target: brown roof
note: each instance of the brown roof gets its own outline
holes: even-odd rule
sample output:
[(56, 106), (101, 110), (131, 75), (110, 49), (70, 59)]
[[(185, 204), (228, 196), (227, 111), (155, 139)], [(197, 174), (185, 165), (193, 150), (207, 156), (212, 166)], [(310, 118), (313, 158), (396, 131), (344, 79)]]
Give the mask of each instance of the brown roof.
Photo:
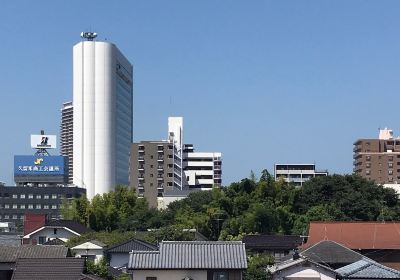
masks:
[(323, 240), (331, 240), (339, 243), (351, 249), (400, 249), (400, 222), (390, 222), (386, 223), (376, 222), (310, 222), (309, 237), (307, 243), (302, 247), (307, 248)]

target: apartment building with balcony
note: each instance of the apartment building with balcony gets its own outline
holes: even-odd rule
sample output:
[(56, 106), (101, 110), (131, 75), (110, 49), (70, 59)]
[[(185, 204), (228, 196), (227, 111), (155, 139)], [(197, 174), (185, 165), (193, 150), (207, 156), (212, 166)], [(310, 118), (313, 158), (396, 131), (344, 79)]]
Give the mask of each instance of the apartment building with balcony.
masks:
[(282, 178), (287, 182), (293, 183), (296, 186), (302, 186), (304, 183), (312, 178), (320, 176), (328, 176), (328, 170), (316, 170), (315, 164), (275, 164), (274, 167), (275, 180)]
[(378, 139), (359, 139), (353, 143), (353, 170), (355, 174), (357, 174), (366, 179), (371, 180), (378, 184), (398, 184), (400, 181), (400, 137), (394, 138), (393, 135), (393, 130), (385, 128), (386, 129), (380, 129)]
[(222, 153), (204, 152), (195, 152), (192, 144), (184, 144), (183, 158), (184, 182), (185, 187), (191, 189), (195, 189), (208, 190), (215, 186), (220, 187), (222, 182)]
[(183, 144), (183, 118), (179, 117), (170, 117), (168, 120), (168, 140), (152, 141), (143, 141), (132, 144), (130, 155), (130, 186), (136, 189), (138, 196), (146, 198), (150, 207), (164, 208), (172, 201), (186, 197), (192, 191), (209, 190), (216, 186), (221, 186), (222, 182), (222, 153), (213, 153), (195, 152), (192, 144)]

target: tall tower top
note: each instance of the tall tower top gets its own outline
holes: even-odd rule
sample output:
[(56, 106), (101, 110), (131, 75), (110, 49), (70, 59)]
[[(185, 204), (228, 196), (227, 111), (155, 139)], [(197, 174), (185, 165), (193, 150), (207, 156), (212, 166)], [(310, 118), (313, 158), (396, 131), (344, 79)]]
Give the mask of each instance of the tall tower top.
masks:
[(81, 38), (86, 39), (88, 41), (92, 41), (97, 37), (97, 33), (93, 32), (81, 32)]
[(379, 134), (379, 139), (382, 140), (386, 140), (393, 139), (393, 131), (392, 129), (384, 128), (385, 129), (380, 129)]

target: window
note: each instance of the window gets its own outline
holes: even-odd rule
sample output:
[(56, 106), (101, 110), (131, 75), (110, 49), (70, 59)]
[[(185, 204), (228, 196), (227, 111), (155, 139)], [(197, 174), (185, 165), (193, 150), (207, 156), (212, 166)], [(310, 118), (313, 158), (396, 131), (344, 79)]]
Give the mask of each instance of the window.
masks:
[(388, 170), (388, 174), (391, 175), (393, 174), (393, 170)]
[(9, 215), (4, 215), (4, 219), (9, 219)]
[(53, 205), (52, 204), (51, 209), (57, 209), (57, 205)]
[(214, 272), (213, 275), (213, 280), (229, 280), (229, 274), (228, 272), (224, 272), (220, 271), (221, 272)]
[(21, 204), (20, 207), (20, 209), (25, 209), (25, 204)]
[(57, 194), (52, 194), (52, 199), (57, 199)]
[(21, 199), (25, 199), (25, 194), (21, 194), (20, 197)]
[(153, 165), (150, 165), (150, 168), (153, 168)]
[(49, 199), (49, 195), (47, 194), (45, 194), (44, 197), (44, 199)]
[(55, 236), (57, 233), (57, 228), (55, 228), (53, 230)]
[(370, 161), (371, 160), (371, 156), (367, 155), (366, 157), (366, 161)]
[(28, 204), (28, 209), (33, 209), (33, 204)]
[(168, 173), (168, 177), (173, 177), (173, 174), (172, 173)]
[(157, 277), (146, 277), (146, 280), (157, 280)]
[(13, 204), (12, 207), (13, 209), (17, 209), (18, 208), (17, 204)]
[(4, 207), (5, 209), (9, 209), (10, 208), (9, 204), (5, 204)]
[(43, 205), (43, 209), (49, 209), (49, 205)]
[(150, 177), (153, 177), (153, 174), (150, 174)]
[(389, 161), (393, 161), (393, 156), (391, 156), (389, 157), (388, 158)]
[(36, 209), (41, 209), (41, 204), (37, 204), (36, 207)]
[(37, 194), (36, 197), (36, 199), (41, 199), (41, 195), (39, 194)]
[(28, 198), (31, 199), (33, 199), (33, 194), (28, 194)]
[(16, 194), (14, 194), (13, 193), (12, 198), (18, 198), (18, 195)]
[(388, 167), (391, 168), (393, 167), (393, 163), (388, 163)]
[(168, 158), (173, 158), (173, 155), (168, 155)]
[(370, 174), (370, 170), (366, 170), (365, 174), (368, 175)]
[(371, 167), (371, 163), (366, 163), (366, 167), (369, 168)]
[(18, 216), (14, 214), (13, 216), (12, 214), (12, 219), (16, 220), (17, 218), (18, 220)]
[(46, 241), (46, 236), (39, 236), (39, 244), (44, 244)]
[(153, 159), (153, 155), (151, 155), (150, 158)]

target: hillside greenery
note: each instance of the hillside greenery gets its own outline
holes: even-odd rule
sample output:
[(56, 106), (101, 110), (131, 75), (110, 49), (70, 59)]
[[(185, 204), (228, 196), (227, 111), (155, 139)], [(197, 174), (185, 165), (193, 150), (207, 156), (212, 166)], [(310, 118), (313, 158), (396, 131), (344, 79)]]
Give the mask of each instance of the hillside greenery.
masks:
[[(166, 210), (150, 209), (145, 199), (138, 198), (134, 190), (119, 185), (115, 191), (101, 195), (96, 195), (90, 202), (84, 197), (63, 203), (62, 213), (65, 218), (76, 220), (90, 227), (93, 232), (69, 240), (67, 245), (71, 247), (85, 241), (96, 239), (111, 246), (133, 238), (137, 238), (156, 244), (162, 240), (194, 240), (194, 234), (188, 230), (194, 229), (211, 240), (241, 240), (244, 235), (252, 233), (269, 234), (284, 234), (307, 235), (310, 221), (392, 221), (400, 219), (400, 205), (398, 196), (393, 189), (382, 187), (355, 175), (335, 175), (314, 178), (297, 188), (281, 180), (276, 181), (265, 169), (258, 180), (252, 171), (249, 177), (225, 187), (192, 193), (185, 199), (171, 203)], [(274, 262), (271, 256), (252, 254), (248, 259), (249, 266), (245, 276), (246, 280), (265, 279), (265, 267)], [(93, 266), (94, 273), (100, 276), (104, 268)]]
[[(305, 183), (302, 188), (297, 188), (283, 181), (276, 181), (265, 169), (258, 180), (253, 172), (250, 177), (221, 188), (215, 188), (211, 191), (204, 191), (192, 193), (185, 199), (171, 203), (166, 210), (149, 209), (146, 200), (136, 196), (135, 191), (126, 187), (117, 187), (116, 191), (95, 196), (91, 202), (84, 197), (70, 201), (69, 205), (65, 202), (62, 210), (64, 218), (76, 220), (94, 229), (105, 243), (114, 244), (134, 236), (134, 232), (152, 230), (145, 239), (151, 241), (168, 240), (186, 240), (194, 237), (181, 232), (185, 229), (195, 229), (211, 240), (238, 240), (245, 234), (253, 233), (274, 234), (306, 234), (310, 221), (384, 221), (400, 220), (400, 205), (398, 197), (393, 189), (381, 187), (356, 175), (333, 175), (325, 177), (317, 177)], [(112, 232), (124, 233), (117, 237), (105, 237)], [(93, 233), (90, 237), (95, 237)]]

